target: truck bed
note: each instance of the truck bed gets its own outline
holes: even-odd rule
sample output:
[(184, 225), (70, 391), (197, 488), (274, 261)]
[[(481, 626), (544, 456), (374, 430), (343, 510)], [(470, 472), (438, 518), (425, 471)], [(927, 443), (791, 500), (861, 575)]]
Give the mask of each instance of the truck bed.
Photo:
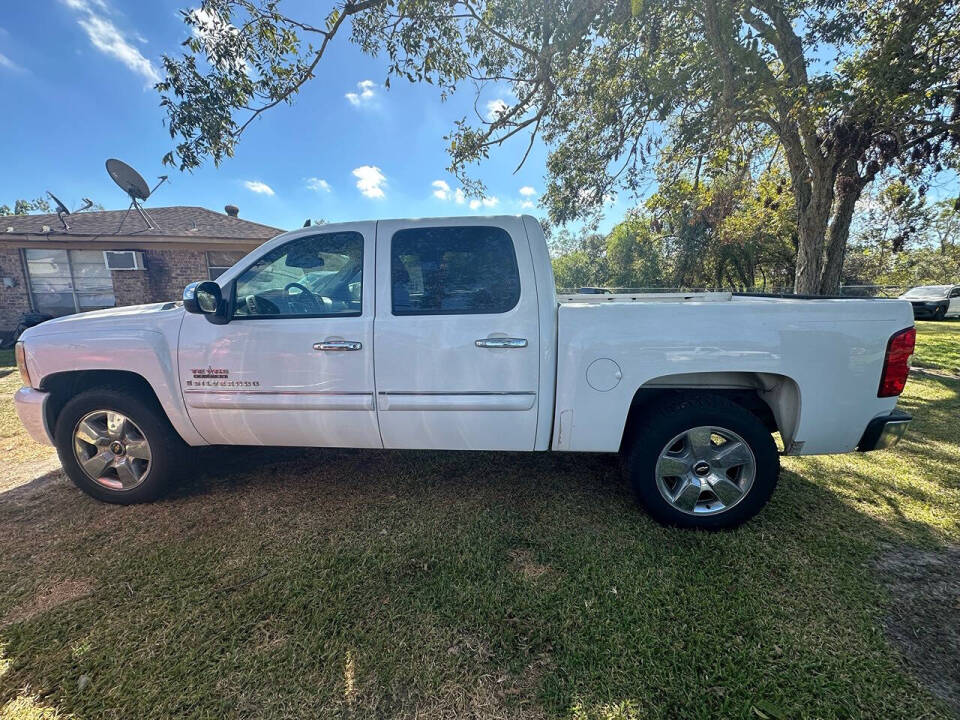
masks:
[(891, 335), (914, 324), (909, 302), (874, 299), (816, 299), (737, 296), (727, 293), (663, 294), (565, 295), (558, 298), (558, 335), (557, 394), (553, 442), (554, 448), (581, 451), (609, 451), (622, 435), (622, 428), (609, 426), (625, 417), (638, 389), (690, 387), (743, 388), (757, 390), (778, 417), (787, 452), (797, 455), (853, 451), (869, 421), (894, 409), (897, 399), (876, 397), (887, 343)]

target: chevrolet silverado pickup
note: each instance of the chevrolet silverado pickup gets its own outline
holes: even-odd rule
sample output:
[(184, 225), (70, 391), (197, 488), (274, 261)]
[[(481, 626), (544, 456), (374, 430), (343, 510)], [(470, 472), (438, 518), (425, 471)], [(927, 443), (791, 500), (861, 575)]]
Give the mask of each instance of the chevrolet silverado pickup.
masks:
[(17, 413), (33, 439), (55, 445), (65, 471), (82, 490), (106, 502), (131, 503), (155, 499), (188, 467), (181, 458), (188, 445), (238, 445), (619, 453), (638, 500), (656, 520), (667, 524), (712, 529), (736, 526), (756, 514), (770, 498), (778, 479), (779, 456), (875, 450), (897, 443), (911, 417), (895, 408), (905, 383), (915, 337), (911, 307), (906, 301), (749, 297), (720, 293), (636, 295), (586, 293), (557, 297), (545, 235), (532, 216), (365, 221), (300, 229), (275, 237), (213, 281), (191, 283), (180, 301), (63, 316), (26, 330), (15, 349), (24, 387), (15, 394)]

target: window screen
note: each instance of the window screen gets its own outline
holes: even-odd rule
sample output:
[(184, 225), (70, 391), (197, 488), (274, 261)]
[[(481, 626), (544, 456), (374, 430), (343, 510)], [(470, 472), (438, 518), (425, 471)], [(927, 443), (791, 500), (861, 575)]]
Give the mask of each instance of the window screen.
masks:
[(391, 247), (392, 309), (394, 315), (476, 314), (505, 313), (517, 305), (520, 295), (520, 282), (513, 242), (509, 234), (500, 227), (453, 227), (417, 228), (398, 231), (393, 235)]
[(111, 273), (106, 267), (101, 250), (25, 249), (24, 253), (35, 311), (58, 316), (82, 311), (114, 306), (116, 302)]

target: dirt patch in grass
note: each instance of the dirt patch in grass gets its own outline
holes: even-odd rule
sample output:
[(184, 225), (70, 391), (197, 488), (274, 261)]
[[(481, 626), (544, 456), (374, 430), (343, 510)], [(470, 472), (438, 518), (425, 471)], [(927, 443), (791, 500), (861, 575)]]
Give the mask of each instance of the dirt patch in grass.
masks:
[(415, 710), (413, 717), (434, 720), (544, 720), (548, 716), (533, 703), (516, 702), (520, 697), (529, 693), (526, 680), (519, 682), (505, 674), (486, 674), (478, 677), (471, 683), (453, 682), (444, 685), (432, 702)]
[(12, 610), (0, 621), (0, 628), (11, 624), (30, 620), (42, 614), (61, 606), (88, 596), (93, 592), (94, 584), (90, 579), (66, 579), (44, 587), (40, 589), (31, 601)]
[(509, 556), (512, 562), (514, 570), (520, 574), (525, 580), (536, 580), (553, 571), (549, 566), (538, 564), (534, 561), (532, 552), (525, 549), (516, 549), (510, 551)]
[(888, 637), (902, 653), (913, 674), (936, 696), (946, 702), (956, 714), (960, 716), (960, 608), (960, 545), (932, 551), (909, 547), (892, 549), (884, 553), (877, 564), (879, 579), (889, 593), (890, 605), (885, 624)]

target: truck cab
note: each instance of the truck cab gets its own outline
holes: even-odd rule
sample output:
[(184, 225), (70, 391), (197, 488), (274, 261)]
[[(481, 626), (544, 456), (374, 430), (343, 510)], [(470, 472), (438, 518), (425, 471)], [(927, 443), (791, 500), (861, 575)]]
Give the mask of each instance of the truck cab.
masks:
[[(535, 265), (523, 217), (497, 217), (480, 224), (466, 217), (429, 223), (407, 220), (354, 223), (303, 229), (274, 240), (218, 279), (219, 296), (214, 314), (186, 314), (179, 335), (178, 361), (184, 401), (193, 425), (208, 443), (481, 450), (534, 450), (547, 448), (552, 411), (555, 315), (541, 316), (541, 296), (554, 297), (549, 261)], [(547, 394), (541, 403), (541, 372)], [(545, 247), (541, 234), (535, 246)]]

